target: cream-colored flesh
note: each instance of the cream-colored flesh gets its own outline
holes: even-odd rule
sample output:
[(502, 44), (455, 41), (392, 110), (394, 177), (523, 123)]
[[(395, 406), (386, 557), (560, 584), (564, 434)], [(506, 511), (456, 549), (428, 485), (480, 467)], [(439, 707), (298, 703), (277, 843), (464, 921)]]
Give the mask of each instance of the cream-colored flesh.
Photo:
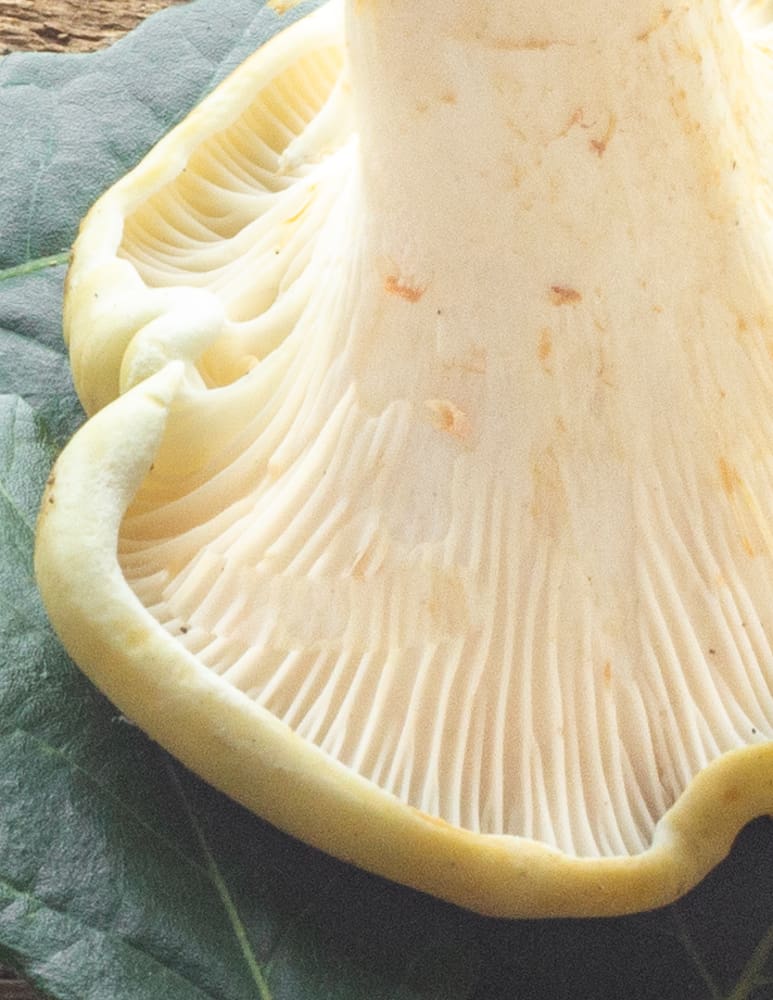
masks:
[[(368, 7), (349, 16), (357, 133), (293, 178), (265, 176), (240, 184), (237, 139), (261, 130), (264, 100), (191, 164), (248, 206), (222, 241), (186, 241), (160, 210), (204, 182), (184, 179), (128, 221), (122, 251), (151, 285), (187, 281), (215, 292), (225, 304), (229, 330), (198, 365), (207, 383), (237, 383), (206, 404), (206, 421), (227, 419), (230, 454), (198, 455), (201, 418), (194, 394), (169, 425), (170, 442), (122, 529), (122, 565), (144, 603), (203, 663), (346, 765), (422, 811), (471, 830), (527, 836), (583, 856), (641, 851), (656, 823), (696, 773), (725, 751), (773, 736), (771, 593), (770, 242), (760, 239), (755, 153), (732, 97), (743, 65), (738, 50), (714, 39), (706, 5), (692, 11), (631, 10), (602, 41), (589, 21), (533, 24), (518, 10), (429, 2)], [(199, 474), (188, 488), (176, 478), (182, 439)], [(394, 38), (410, 38), (408, 20), (427, 54), (395, 51)], [(262, 345), (271, 312), (292, 318)]]
[[(205, 108), (176, 142), (186, 155), (183, 174), (163, 148), (99, 205), (71, 277), (70, 342), (82, 395), (95, 407), (174, 363), (180, 385), (165, 396), (166, 426), (151, 467), (121, 524), (117, 558), (131, 589), (181, 651), (242, 699), (267, 711), (323, 754), (333, 776), (353, 772), (398, 801), (467, 832), (524, 838), (582, 860), (642, 856), (669, 838), (657, 825), (700, 775), (730, 753), (773, 740), (773, 420), (773, 261), (769, 15), (760, 5), (628, 3), (609, 26), (608, 3), (352, 0), (346, 11), (346, 47), (336, 4), (276, 40), (220, 99), (230, 119), (216, 130)], [(96, 260), (116, 278), (112, 293), (128, 318), (115, 335), (92, 336)], [(508, 907), (475, 902), (462, 890), (442, 894), (493, 913)]]

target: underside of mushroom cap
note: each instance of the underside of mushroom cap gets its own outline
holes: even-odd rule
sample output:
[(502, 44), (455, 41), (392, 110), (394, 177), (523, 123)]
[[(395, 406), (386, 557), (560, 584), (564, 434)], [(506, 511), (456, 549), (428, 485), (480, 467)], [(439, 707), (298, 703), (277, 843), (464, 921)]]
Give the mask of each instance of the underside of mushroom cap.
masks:
[(512, 915), (629, 912), (675, 899), (722, 857), (743, 822), (773, 808), (773, 426), (773, 248), (770, 173), (771, 26), (765, 5), (704, 2), (672, 10), (641, 0), (603, 32), (601, 2), (534, 21), (528, 3), (330, 3), (271, 40), (95, 206), (82, 229), (68, 283), (66, 331), (78, 391), (92, 417), (61, 456), (40, 516), (37, 575), (53, 621), (76, 660), (126, 713), (203, 776), (286, 830), (343, 858), (482, 912)]

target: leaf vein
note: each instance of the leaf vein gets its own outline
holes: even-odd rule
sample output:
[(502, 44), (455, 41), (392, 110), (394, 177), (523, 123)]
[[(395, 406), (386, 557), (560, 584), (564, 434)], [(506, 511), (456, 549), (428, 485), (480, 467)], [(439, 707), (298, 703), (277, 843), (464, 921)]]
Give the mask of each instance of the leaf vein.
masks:
[(765, 964), (773, 953), (773, 924), (756, 946), (735, 987), (728, 995), (726, 1000), (747, 1000), (758, 990), (767, 984), (761, 977)]
[[(30, 892), (15, 885), (4, 876), (0, 881), (0, 890), (8, 895), (27, 902), (34, 912), (42, 910), (70, 920), (77, 927), (110, 941), (116, 941), (131, 953), (140, 955), (159, 968), (181, 982), (193, 987), (198, 997), (204, 1000), (218, 1000), (214, 995), (203, 989), (187, 977), (162, 961), (118, 934), (95, 926), (75, 916), (68, 911), (51, 906)], [(61, 950), (46, 957), (48, 961), (60, 954)]]
[(68, 263), (70, 256), (70, 251), (68, 250), (46, 256), (28, 260), (21, 264), (12, 266), (4, 269), (0, 269), (0, 281), (24, 275), (48, 268), (63, 265)]
[(202, 852), (209, 875), (224, 908), (241, 950), (243, 956), (258, 990), (261, 1000), (273, 1000), (265, 975), (250, 944), (246, 929), (240, 918), (237, 908), (204, 834), (203, 830), (183, 789), (177, 772), (171, 763), (167, 765), (171, 780), (174, 785), (189, 819), (193, 831)]
[(726, 1000), (722, 992), (705, 963), (693, 939), (686, 921), (676, 905), (671, 910), (671, 915), (676, 927), (678, 939), (700, 976), (709, 991), (711, 1000)]
[(31, 740), (41, 751), (59, 759), (98, 790), (108, 800), (116, 804), (143, 829), (172, 852), (175, 856), (204, 877), (209, 876), (209, 871), (184, 852), (175, 842), (165, 836), (143, 818), (120, 797), (88, 771), (77, 763), (59, 748), (22, 727), (15, 727), (7, 732), (11, 735), (17, 734)]

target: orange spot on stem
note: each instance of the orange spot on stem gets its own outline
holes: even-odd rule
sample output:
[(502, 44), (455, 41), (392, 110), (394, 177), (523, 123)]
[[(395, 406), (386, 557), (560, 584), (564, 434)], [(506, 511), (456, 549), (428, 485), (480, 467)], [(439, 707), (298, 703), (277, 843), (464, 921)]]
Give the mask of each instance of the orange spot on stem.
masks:
[(537, 350), (537, 356), (543, 368), (547, 373), (551, 373), (552, 370), (549, 363), (552, 353), (553, 348), (552, 339), (552, 331), (548, 328), (543, 328), (541, 332)]
[(467, 414), (448, 400), (433, 399), (426, 401), (426, 406), (430, 414), (430, 419), (435, 428), (450, 435), (465, 444), (469, 441), (471, 431), (470, 422)]
[(732, 497), (737, 488), (742, 485), (742, 481), (735, 467), (724, 457), (720, 457), (718, 464), (722, 486), (724, 491), (728, 497)]
[(673, 13), (672, 9), (663, 7), (661, 10), (658, 20), (648, 29), (636, 36), (636, 41), (641, 42), (646, 42), (654, 32), (663, 27), (668, 21)]
[(591, 149), (601, 158), (604, 154), (616, 130), (616, 119), (614, 115), (610, 114), (605, 134), (599, 139), (591, 139), (589, 144)]
[(385, 290), (390, 294), (397, 295), (409, 302), (416, 303), (420, 300), (426, 291), (425, 287), (412, 285), (395, 275), (391, 275), (386, 278), (384, 285)]
[(485, 374), (487, 370), (487, 353), (485, 347), (478, 345), (470, 345), (463, 355), (454, 357), (444, 362), (444, 368), (449, 369), (459, 369), (466, 372), (479, 375)]
[(582, 301), (582, 295), (575, 289), (569, 287), (558, 285), (552, 285), (550, 291), (550, 297), (554, 305), (561, 306), (571, 304), (576, 304)]

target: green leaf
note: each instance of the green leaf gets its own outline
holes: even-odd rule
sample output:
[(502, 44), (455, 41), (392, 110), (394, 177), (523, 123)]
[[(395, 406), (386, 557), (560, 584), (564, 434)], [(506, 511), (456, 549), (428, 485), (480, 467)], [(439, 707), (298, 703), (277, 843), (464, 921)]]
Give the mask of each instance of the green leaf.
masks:
[(157, 15), (111, 50), (91, 56), (12, 55), (0, 62), (0, 190), (0, 621), (0, 956), (56, 1000), (536, 1000), (769, 1000), (773, 995), (773, 823), (762, 819), (745, 831), (731, 857), (684, 901), (661, 912), (613, 920), (508, 922), (482, 919), (340, 864), (284, 836), (200, 782), (124, 720), (69, 662), (46, 622), (32, 574), (33, 531), (39, 498), (55, 453), (82, 419), (72, 388), (61, 333), (61, 296), (66, 260), (79, 220), (94, 198), (130, 166), (209, 89), (282, 22), (250, 0), (200, 0)]

